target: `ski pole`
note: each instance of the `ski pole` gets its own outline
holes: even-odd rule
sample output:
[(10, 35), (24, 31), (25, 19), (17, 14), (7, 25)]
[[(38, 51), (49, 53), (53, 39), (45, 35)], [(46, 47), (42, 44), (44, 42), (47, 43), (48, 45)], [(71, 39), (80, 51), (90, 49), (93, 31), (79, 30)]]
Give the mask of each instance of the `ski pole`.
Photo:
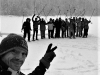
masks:
[(43, 11), (44, 15), (46, 16), (44, 9)]
[(36, 0), (34, 0), (34, 15), (35, 13), (35, 4)]
[(80, 11), (79, 15), (77, 17), (80, 15), (81, 15), (81, 13), (85, 10), (83, 9), (84, 10)]
[(66, 13), (64, 13), (66, 17), (67, 15), (69, 10), (68, 9)]
[(47, 5), (46, 3), (45, 5), (38, 15), (40, 15), (42, 13), (44, 9)]
[(95, 8), (92, 13), (92, 15), (91, 15), (89, 20), (91, 20), (92, 17), (95, 10)]
[(59, 12), (58, 13), (59, 16), (61, 11), (58, 5)]
[(69, 3), (70, 15), (71, 18), (71, 8)]
[(48, 16), (52, 10), (52, 8), (51, 8), (47, 15)]
[(84, 16), (85, 19), (85, 14), (86, 12), (84, 8), (84, 13), (81, 15)]
[(73, 13), (71, 15), (72, 18), (72, 16), (75, 12), (76, 9), (74, 8), (76, 7), (73, 7), (74, 9)]
[(23, 26), (24, 18), (24, 11), (23, 13), (22, 24)]
[(38, 7), (35, 7), (36, 9), (37, 14), (39, 14), (37, 8)]

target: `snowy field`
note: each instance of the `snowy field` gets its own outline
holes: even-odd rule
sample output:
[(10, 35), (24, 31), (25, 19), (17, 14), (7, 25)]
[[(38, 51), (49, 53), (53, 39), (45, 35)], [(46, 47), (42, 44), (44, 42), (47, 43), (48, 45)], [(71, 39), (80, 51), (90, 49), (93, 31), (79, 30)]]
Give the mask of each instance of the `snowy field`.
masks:
[[(28, 42), (29, 49), (29, 53), (27, 58), (24, 64), (21, 69), (23, 73), (27, 74), (34, 70), (37, 65), (38, 67), (39, 61), (45, 53), (46, 50), (49, 43), (53, 43), (53, 46), (57, 46), (58, 47), (56, 51), (55, 50), (56, 56), (56, 57), (52, 62), (50, 67), (45, 74), (46, 75), (99, 75), (100, 73), (100, 42), (100, 37), (99, 32), (100, 32), (99, 28), (100, 28), (98, 24), (100, 24), (98, 21), (99, 19), (95, 18), (92, 18), (92, 24), (90, 24), (89, 34), (88, 38), (81, 38), (77, 37), (76, 39), (63, 38), (55, 39), (48, 39), (46, 35), (46, 39), (40, 39), (40, 36), (38, 41), (30, 42)], [(17, 20), (13, 17), (4, 17), (2, 18), (1, 19), (1, 24), (0, 22), (1, 28), (0, 32), (1, 31), (3, 33), (8, 33), (15, 32), (13, 33), (23, 34), (20, 31), (22, 22), (22, 18), (16, 17), (18, 18)], [(5, 36), (7, 35), (2, 35), (4, 36), (0, 37), (0, 42)], [(7, 22), (4, 22), (5, 21)]]

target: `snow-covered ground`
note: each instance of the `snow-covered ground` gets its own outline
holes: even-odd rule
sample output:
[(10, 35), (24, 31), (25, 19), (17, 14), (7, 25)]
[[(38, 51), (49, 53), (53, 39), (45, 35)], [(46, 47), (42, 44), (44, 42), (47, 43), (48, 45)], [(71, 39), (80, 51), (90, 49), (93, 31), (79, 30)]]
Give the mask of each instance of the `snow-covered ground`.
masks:
[(81, 38), (71, 39), (67, 38), (51, 39), (46, 39), (48, 38), (41, 40), (43, 39), (38, 40), (40, 41), (28, 42), (29, 49), (29, 53), (27, 58), (23, 66), (22, 67), (22, 72), (26, 73), (26, 74), (32, 71), (37, 66), (38, 66), (40, 58), (41, 59), (45, 52), (49, 43), (53, 43), (53, 46), (57, 46), (58, 47), (56, 51), (55, 50), (56, 56), (56, 57), (52, 62), (50, 67), (47, 71), (45, 75), (98, 75), (98, 72), (100, 72), (100, 67), (98, 69), (98, 66), (100, 66), (100, 62), (99, 64), (98, 61), (98, 52), (100, 52), (100, 44), (98, 44), (100, 41), (99, 39), (98, 41), (98, 38), (91, 35), (90, 34), (88, 38)]
[[(89, 34), (88, 38), (81, 38), (77, 37), (76, 39), (63, 38), (55, 39), (48, 39), (46, 36), (46, 39), (40, 39), (40, 36), (39, 39), (40, 40), (32, 42), (28, 42), (29, 50), (29, 52), (28, 57), (27, 57), (25, 62), (21, 69), (25, 74), (27, 74), (35, 69), (36, 65), (37, 67), (39, 63), (39, 61), (45, 53), (46, 50), (49, 44), (49, 43), (53, 43), (53, 46), (57, 46), (58, 47), (56, 51), (55, 50), (56, 55), (55, 59), (51, 62), (51, 66), (50, 67), (45, 74), (46, 75), (99, 75), (100, 73), (100, 59), (99, 61), (100, 55), (100, 45), (99, 41), (100, 42), (99, 32), (98, 28), (99, 29), (98, 21), (97, 20), (99, 19), (91, 19), (96, 21), (93, 21), (93, 24), (91, 24), (89, 32)], [(3, 23), (4, 21), (3, 19), (1, 23), (2, 24), (4, 24), (4, 26), (0, 25), (2, 26), (1, 31), (2, 32), (6, 32), (10, 33), (11, 32), (22, 33), (18, 30), (22, 29), (21, 28), (21, 25), (19, 26), (18, 27), (16, 22), (15, 19), (11, 19), (13, 23), (14, 20), (16, 24), (16, 26), (15, 28), (15, 23), (13, 26), (10, 21), (7, 26), (6, 24), (8, 23)], [(0, 41), (1, 40), (7, 35), (2, 35), (4, 36), (0, 37)], [(13, 30), (10, 28), (14, 28)], [(19, 21), (20, 22), (22, 23), (23, 22)], [(7, 18), (9, 21), (8, 17)], [(5, 17), (4, 19), (6, 19)], [(18, 26), (19, 24), (18, 22)], [(20, 29), (17, 29), (19, 28), (20, 28)]]

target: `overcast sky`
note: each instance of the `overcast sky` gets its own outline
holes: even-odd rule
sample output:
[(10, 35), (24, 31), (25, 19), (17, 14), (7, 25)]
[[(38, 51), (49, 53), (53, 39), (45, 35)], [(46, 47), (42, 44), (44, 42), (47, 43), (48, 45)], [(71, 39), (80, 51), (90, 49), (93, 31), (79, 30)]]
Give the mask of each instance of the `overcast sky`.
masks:
[[(92, 15), (93, 9), (94, 11), (93, 15), (100, 15), (99, 10), (100, 12), (99, 3), (100, 5), (100, 0), (0, 0), (1, 5), (0, 8), (0, 14), (3, 15), (11, 15), (22, 16), (23, 14), (26, 15), (33, 15), (34, 13), (34, 5), (35, 7), (35, 12), (36, 14), (40, 12), (43, 8), (45, 5), (44, 12), (42, 10), (41, 15), (48, 15), (46, 14), (51, 15), (58, 15), (59, 13), (59, 9), (60, 11), (61, 9), (60, 14), (64, 15), (62, 14), (66, 13), (68, 15), (73, 14), (77, 15), (81, 14), (80, 15), (84, 14), (85, 11), (85, 15), (89, 15), (88, 16)], [(73, 10), (76, 9), (75, 11)]]

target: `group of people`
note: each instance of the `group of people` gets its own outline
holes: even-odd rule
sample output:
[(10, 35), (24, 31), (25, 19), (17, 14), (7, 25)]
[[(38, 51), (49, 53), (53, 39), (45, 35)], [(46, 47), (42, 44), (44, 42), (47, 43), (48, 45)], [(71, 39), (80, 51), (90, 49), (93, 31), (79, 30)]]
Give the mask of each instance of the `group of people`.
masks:
[[(28, 17), (24, 23), (23, 22), (22, 30), (24, 30), (24, 34), (23, 37), (17, 34), (12, 33), (8, 35), (8, 36), (3, 39), (2, 40), (0, 44), (0, 75), (25, 75), (25, 74), (21, 72), (21, 67), (23, 64), (28, 54), (28, 47), (27, 43), (25, 39), (27, 34), (28, 34), (28, 41), (30, 41), (30, 33), (32, 29), (31, 28), (31, 22), (30, 24), (31, 19), (29, 18)], [(87, 18), (80, 18), (82, 17), (76, 18), (78, 17), (69, 18), (69, 19), (67, 18), (64, 20), (60, 18), (55, 20), (51, 18), (50, 19), (47, 23), (43, 18), (41, 18), (39, 17), (34, 14), (32, 18), (33, 26), (33, 35), (32, 39), (33, 41), (38, 40), (38, 25), (40, 25), (41, 39), (44, 39), (45, 37), (46, 24), (48, 27), (48, 36), (49, 40), (51, 38), (58, 38), (62, 37), (63, 38), (67, 37), (72, 38), (79, 37), (83, 37), (83, 38), (88, 36), (89, 23), (92, 21), (85, 19)], [(30, 73), (27, 75), (44, 75), (47, 69), (49, 69), (50, 65), (50, 64), (56, 55), (54, 51), (57, 49), (57, 46), (56, 46), (52, 48), (52, 44), (53, 43), (49, 44), (45, 54), (44, 55), (40, 60), (39, 63), (39, 65)], [(35, 34), (36, 34), (36, 38), (35, 39)]]
[(31, 28), (31, 22), (30, 24), (31, 19), (29, 18), (27, 18), (25, 22), (24, 22), (22, 26), (22, 30), (24, 30), (24, 34), (23, 37), (26, 38), (26, 34), (28, 34), (28, 41), (30, 41), (30, 35), (31, 29), (33, 32), (32, 40), (35, 41), (35, 39), (38, 40), (38, 27), (40, 24), (40, 31), (41, 39), (44, 39), (45, 37), (46, 26), (48, 26), (48, 36), (49, 40), (51, 38), (64, 38), (68, 37), (71, 38), (80, 37), (87, 38), (88, 34), (89, 27), (89, 23), (91, 23), (91, 21), (86, 19), (87, 18), (77, 17), (65, 18), (65, 20), (61, 19), (61, 16), (60, 18), (52, 19), (51, 17), (47, 23), (43, 18), (40, 18), (40, 16), (34, 14), (32, 17), (33, 26), (33, 30)]

